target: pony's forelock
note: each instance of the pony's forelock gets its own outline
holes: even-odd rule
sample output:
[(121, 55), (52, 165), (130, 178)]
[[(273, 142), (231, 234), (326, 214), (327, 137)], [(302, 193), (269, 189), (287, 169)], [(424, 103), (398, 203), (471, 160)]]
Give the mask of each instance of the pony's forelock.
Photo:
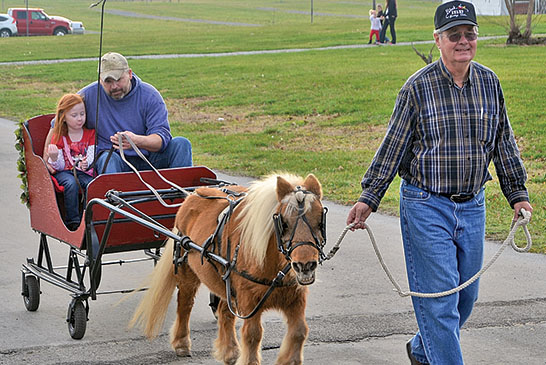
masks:
[(286, 204), (286, 214), (289, 215), (291, 214), (299, 208), (299, 204), (303, 202), (304, 206), (303, 212), (305, 213), (309, 211), (312, 203), (317, 197), (313, 194), (304, 193), (303, 191), (297, 191), (287, 195), (283, 198), (282, 203)]
[[(277, 199), (277, 177), (280, 176), (294, 186), (301, 185), (303, 181), (302, 177), (287, 173), (273, 173), (263, 179), (252, 182), (249, 189), (245, 205), (241, 213), (242, 218), (239, 227), (241, 230), (241, 239), (250, 254), (258, 264), (264, 262), (270, 238), (274, 233), (274, 228), (272, 216), (276, 210), (279, 203)], [(283, 199), (283, 203), (287, 203), (289, 209), (297, 209), (298, 204), (296, 194), (289, 194)], [(305, 199), (305, 210), (309, 209), (311, 199)]]

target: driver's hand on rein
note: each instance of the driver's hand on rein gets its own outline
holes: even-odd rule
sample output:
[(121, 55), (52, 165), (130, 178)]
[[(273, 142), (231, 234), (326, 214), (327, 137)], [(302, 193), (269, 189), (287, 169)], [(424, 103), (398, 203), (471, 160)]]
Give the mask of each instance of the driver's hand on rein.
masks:
[[(120, 147), (125, 150), (129, 149), (133, 149), (126, 137), (130, 138), (133, 143), (138, 146), (137, 140), (138, 136), (132, 132), (128, 131), (123, 131), (125, 132), (118, 132), (114, 135), (110, 137), (110, 141), (112, 142), (114, 148), (116, 149), (120, 149)], [(119, 146), (119, 139), (121, 136), (121, 146)]]
[(349, 225), (355, 222), (355, 225), (350, 229), (353, 231), (357, 229), (364, 229), (366, 220), (372, 212), (372, 209), (365, 203), (361, 202), (357, 202), (351, 209), (347, 218), (346, 224)]

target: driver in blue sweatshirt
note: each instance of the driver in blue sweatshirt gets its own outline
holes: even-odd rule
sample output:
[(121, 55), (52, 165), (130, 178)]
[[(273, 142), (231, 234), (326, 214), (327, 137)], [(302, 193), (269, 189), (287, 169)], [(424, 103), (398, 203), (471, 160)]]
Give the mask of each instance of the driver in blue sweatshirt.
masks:
[[(192, 150), (190, 141), (183, 137), (175, 137), (171, 135), (166, 105), (161, 95), (155, 87), (143, 81), (131, 70), (125, 57), (118, 53), (110, 52), (102, 56), (101, 61), (98, 126), (97, 128), (97, 82), (92, 83), (77, 92), (84, 97), (88, 128), (96, 129), (98, 140), (96, 167), (99, 173), (111, 173), (131, 171), (130, 167), (122, 160), (118, 150), (123, 149), (126, 159), (139, 170), (145, 170), (150, 169), (149, 165), (138, 156), (125, 137), (119, 145), (119, 134), (122, 133), (130, 137), (133, 142), (142, 152), (155, 168), (183, 167), (192, 165)], [(108, 159), (108, 152), (113, 145), (114, 151)]]

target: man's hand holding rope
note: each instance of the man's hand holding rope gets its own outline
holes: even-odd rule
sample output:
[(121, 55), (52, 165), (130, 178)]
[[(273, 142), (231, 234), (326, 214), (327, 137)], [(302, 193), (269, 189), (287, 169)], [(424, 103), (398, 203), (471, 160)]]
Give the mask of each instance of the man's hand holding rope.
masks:
[(365, 203), (361, 202), (357, 202), (352, 208), (349, 213), (346, 223), (348, 225), (354, 224), (351, 229), (352, 232), (356, 229), (366, 229), (365, 222), (368, 217), (369, 217), (372, 212), (372, 208)]
[(528, 201), (522, 201), (514, 204), (514, 213), (513, 222), (516, 222), (518, 219), (521, 213), (520, 213), (522, 208), (523, 209), (532, 214), (533, 209), (531, 205)]
[[(112, 143), (114, 148), (118, 150), (121, 148), (125, 150), (132, 149), (132, 147), (127, 138), (123, 138), (124, 136), (128, 136), (138, 148), (146, 150), (146, 151), (155, 152), (159, 151), (163, 145), (163, 141), (161, 137), (157, 134), (143, 135), (139, 135), (134, 133), (130, 131), (122, 131), (124, 132), (119, 132), (109, 138)], [(120, 147), (119, 143), (119, 136), (121, 136), (122, 143)]]

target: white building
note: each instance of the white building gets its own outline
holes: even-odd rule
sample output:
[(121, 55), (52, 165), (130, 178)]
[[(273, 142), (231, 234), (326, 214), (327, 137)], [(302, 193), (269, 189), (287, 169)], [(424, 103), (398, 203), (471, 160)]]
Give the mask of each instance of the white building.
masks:
[[(506, 8), (505, 0), (464, 0), (474, 4), (476, 10), (476, 14), (480, 16), (491, 16), (508, 15), (507, 6)], [(528, 6), (529, 0), (516, 0), (515, 3), (516, 14), (526, 14)], [(546, 13), (546, 0), (535, 0), (535, 14)], [(451, 1), (449, 0), (445, 0), (442, 2)]]
[(476, 10), (476, 14), (480, 16), (490, 16), (509, 15), (504, 0), (467, 0), (474, 4)]

